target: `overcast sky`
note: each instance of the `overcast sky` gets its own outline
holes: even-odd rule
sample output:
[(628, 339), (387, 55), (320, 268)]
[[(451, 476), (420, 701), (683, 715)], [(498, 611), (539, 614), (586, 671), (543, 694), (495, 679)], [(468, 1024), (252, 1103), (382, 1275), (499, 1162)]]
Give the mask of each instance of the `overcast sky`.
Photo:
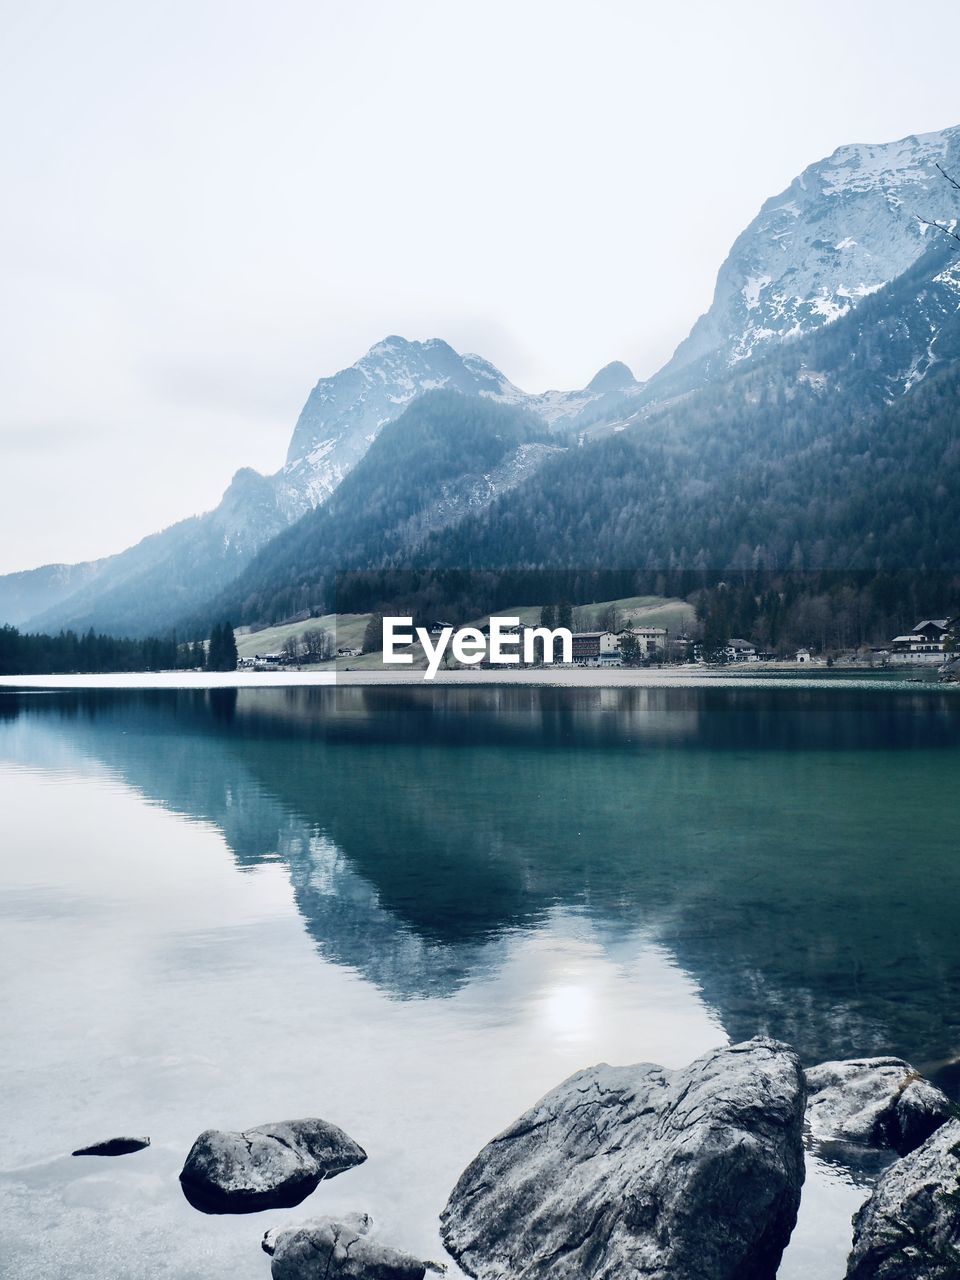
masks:
[(877, 142), (960, 123), (956, 78), (937, 50), (958, 46), (960, 14), (945, 6), (926, 13), (897, 2), (645, 3), (640, 0), (263, 0), (0, 0), (0, 249), (3, 287), (0, 296), (0, 571), (106, 555), (183, 516), (214, 506), (236, 467), (278, 468), (302, 402), (317, 378), (350, 364), (385, 334), (445, 338), (460, 350), (477, 350), (527, 390), (581, 386), (610, 359), (623, 359), (642, 377), (656, 371), (710, 301), (716, 271), (736, 234), (800, 169), (846, 142)]

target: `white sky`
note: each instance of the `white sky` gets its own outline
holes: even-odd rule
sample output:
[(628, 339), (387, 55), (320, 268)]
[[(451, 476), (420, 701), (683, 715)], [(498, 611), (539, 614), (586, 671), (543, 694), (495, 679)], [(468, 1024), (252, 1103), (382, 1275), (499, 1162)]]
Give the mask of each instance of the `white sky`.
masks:
[(536, 0), (0, 0), (0, 271), (0, 571), (106, 555), (181, 517), (214, 506), (236, 467), (278, 468), (300, 407), (316, 379), (351, 363), (387, 333), (440, 338), (485, 356), (527, 390), (583, 385), (602, 364), (620, 358), (644, 377), (661, 365), (711, 299), (716, 270), (737, 233), (800, 169), (844, 143), (886, 140), (960, 123), (960, 97), (945, 48), (958, 47), (960, 13), (946, 6), (924, 17), (900, 0), (804, 0), (804, 4)]

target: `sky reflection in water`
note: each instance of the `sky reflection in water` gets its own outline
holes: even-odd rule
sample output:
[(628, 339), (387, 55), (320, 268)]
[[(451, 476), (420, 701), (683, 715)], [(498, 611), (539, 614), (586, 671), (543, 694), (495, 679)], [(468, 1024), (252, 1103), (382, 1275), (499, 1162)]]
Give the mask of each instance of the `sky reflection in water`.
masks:
[[(793, 1041), (808, 1061), (854, 1053), (898, 1051), (949, 1082), (960, 1039), (952, 998), (960, 975), (953, 787), (960, 740), (960, 704), (949, 693), (770, 690), (332, 690), (199, 693), (0, 695), (3, 1009), (10, 1036), (0, 1059), (4, 1109), (0, 1266), (19, 1276), (267, 1277), (258, 1238), (271, 1222), (314, 1212), (366, 1209), (395, 1243), (437, 1257), (436, 1215), (463, 1165), (487, 1139), (569, 1072), (596, 1060), (683, 1063), (715, 1044), (763, 1030)], [(339, 1122), (371, 1152), (369, 1163), (323, 1187), (301, 1209), (238, 1219), (201, 1217), (180, 1199), (175, 1176), (193, 1136), (208, 1125), (232, 1127), (315, 1113)], [(842, 1172), (814, 1168), (782, 1276), (841, 1276), (851, 1213), (861, 1195)], [(121, 1131), (151, 1133), (150, 1150), (112, 1162), (70, 1160), (70, 1148)]]

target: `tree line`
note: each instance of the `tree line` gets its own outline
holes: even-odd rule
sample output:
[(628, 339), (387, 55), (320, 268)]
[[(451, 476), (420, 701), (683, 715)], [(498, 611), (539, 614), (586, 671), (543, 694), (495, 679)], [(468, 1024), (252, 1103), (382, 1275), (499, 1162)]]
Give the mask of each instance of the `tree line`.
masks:
[(228, 622), (215, 624), (207, 645), (200, 641), (179, 644), (175, 634), (165, 637), (154, 636), (135, 639), (96, 633), (92, 628), (83, 634), (67, 629), (55, 635), (23, 633), (12, 625), (0, 626), (0, 675), (43, 674), (79, 674), (201, 669), (213, 671), (231, 671), (237, 667), (237, 652), (233, 629)]

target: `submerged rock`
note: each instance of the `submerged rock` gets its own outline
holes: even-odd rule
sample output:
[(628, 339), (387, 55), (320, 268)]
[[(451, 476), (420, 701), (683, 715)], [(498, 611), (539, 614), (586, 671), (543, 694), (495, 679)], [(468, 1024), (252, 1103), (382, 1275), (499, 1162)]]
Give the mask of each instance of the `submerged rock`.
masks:
[(76, 1150), (72, 1152), (72, 1156), (118, 1156), (135, 1152), (144, 1149), (150, 1145), (150, 1137), (135, 1137), (123, 1136), (108, 1139)]
[(196, 1208), (213, 1213), (248, 1212), (275, 1207), (290, 1207), (300, 1203), (324, 1178), (330, 1178), (365, 1161), (366, 1153), (340, 1128), (320, 1119), (311, 1118), (260, 1126), (241, 1132), (207, 1130), (200, 1134), (189, 1153), (179, 1178), (185, 1195)]
[(854, 1217), (854, 1239), (846, 1274), (847, 1280), (953, 1280), (960, 1275), (960, 1119), (946, 1123), (920, 1147), (889, 1167), (870, 1197)]
[(946, 1095), (900, 1058), (880, 1057), (823, 1063), (805, 1072), (808, 1095), (807, 1116), (812, 1136), (818, 1140), (871, 1148), (890, 1149), (904, 1156), (918, 1147), (952, 1115), (951, 1104)]
[(761, 1038), (713, 1051), (679, 1072), (646, 1063), (627, 1067), (596, 1066), (570, 1077), (483, 1149), (460, 1178), (441, 1217), (443, 1244), (468, 1274), (481, 1280), (523, 1275), (524, 1280), (640, 1280), (772, 1280), (796, 1220), (804, 1174), (802, 1131), (805, 1093), (802, 1069), (794, 1050), (773, 1040)]
[(367, 1214), (359, 1214), (338, 1220), (330, 1217), (317, 1218), (289, 1227), (272, 1229), (265, 1234), (261, 1247), (272, 1257), (271, 1272), (273, 1280), (422, 1280), (427, 1270), (444, 1271), (442, 1267), (366, 1238), (372, 1221)]

